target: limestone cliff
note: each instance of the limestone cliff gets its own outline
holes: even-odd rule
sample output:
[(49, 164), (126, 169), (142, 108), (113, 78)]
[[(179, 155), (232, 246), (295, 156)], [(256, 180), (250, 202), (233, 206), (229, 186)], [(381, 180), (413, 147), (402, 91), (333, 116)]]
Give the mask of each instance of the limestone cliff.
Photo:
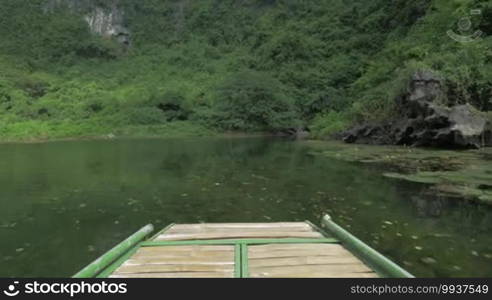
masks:
[(81, 14), (92, 32), (107, 38), (114, 38), (122, 44), (128, 46), (130, 43), (130, 31), (125, 27), (124, 20), (124, 11), (120, 6), (119, 0), (107, 0), (103, 1), (91, 0), (47, 0), (43, 8), (46, 13), (50, 13), (57, 9), (67, 9), (74, 13)]

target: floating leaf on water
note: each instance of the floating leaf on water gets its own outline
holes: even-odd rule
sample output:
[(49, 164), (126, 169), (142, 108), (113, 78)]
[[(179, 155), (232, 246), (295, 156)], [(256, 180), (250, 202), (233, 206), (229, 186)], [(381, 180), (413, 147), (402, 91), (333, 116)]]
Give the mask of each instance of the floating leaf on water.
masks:
[(403, 261), (403, 264), (407, 266), (413, 266), (413, 263), (407, 261)]
[(403, 235), (401, 233), (397, 232), (396, 234), (398, 237), (402, 237)]
[(84, 208), (88, 205), (84, 203), (83, 203), (79, 205), (79, 208)]
[(181, 194), (182, 197), (188, 197), (188, 194), (184, 193), (185, 194)]
[(415, 249), (419, 251), (423, 250), (423, 247), (419, 246), (415, 246)]
[(264, 215), (266, 216), (262, 216), (266, 219), (269, 220), (273, 219), (271, 217)]
[(431, 257), (424, 257), (426, 258), (422, 258), (421, 261), (426, 264), (434, 264), (438, 262), (433, 258)]
[(491, 259), (492, 258), (492, 254), (488, 253), (482, 255), (484, 256), (484, 257), (488, 259)]
[(382, 225), (381, 228), (385, 229), (388, 228), (384, 225)]
[(94, 246), (93, 245), (89, 245), (88, 247), (88, 251), (90, 252), (94, 252), (96, 250)]
[(411, 238), (415, 240), (419, 239), (418, 238), (418, 236), (414, 235), (412, 235)]
[(382, 223), (389, 225), (393, 225), (393, 223), (389, 221), (385, 221)]
[(454, 271), (455, 270), (460, 271), (463, 269), (459, 266), (455, 266), (457, 265), (453, 266)]
[(220, 186), (221, 184), (222, 183), (217, 183), (219, 182), (215, 183), (215, 186)]
[(19, 253), (24, 251), (26, 249), (22, 248), (17, 248), (15, 251)]
[(432, 235), (435, 237), (438, 238), (442, 238), (453, 237), (449, 234), (441, 234), (437, 233)]
[(115, 223), (114, 224), (118, 225), (119, 223), (119, 221), (117, 220), (113, 222)]
[(478, 252), (476, 251), (471, 251), (471, 254), (474, 256), (479, 256)]

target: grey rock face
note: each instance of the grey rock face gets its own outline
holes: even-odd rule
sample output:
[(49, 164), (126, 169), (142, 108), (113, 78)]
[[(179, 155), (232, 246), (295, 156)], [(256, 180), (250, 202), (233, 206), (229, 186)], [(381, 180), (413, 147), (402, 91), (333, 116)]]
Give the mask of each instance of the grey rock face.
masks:
[(117, 1), (110, 9), (103, 8), (99, 7), (94, 7), (89, 13), (85, 15), (85, 19), (89, 26), (91, 31), (102, 36), (107, 37), (112, 37), (117, 39), (121, 44), (128, 45), (130, 44), (130, 32), (123, 26), (124, 20), (123, 15), (123, 11), (116, 6)]
[(130, 32), (124, 25), (124, 10), (119, 7), (119, 0), (106, 0), (104, 3), (104, 7), (99, 5), (98, 1), (90, 0), (48, 0), (43, 8), (46, 13), (48, 13), (58, 8), (66, 8), (75, 13), (82, 14), (92, 33), (108, 38), (115, 38), (120, 43), (127, 46), (130, 44)]
[(409, 92), (408, 99), (410, 101), (432, 101), (438, 97), (442, 96), (441, 79), (437, 77), (431, 73), (426, 71), (419, 71), (412, 75), (412, 76), (408, 92)]
[(398, 113), (392, 121), (381, 124), (363, 124), (343, 134), (343, 141), (350, 143), (385, 144), (391, 144), (415, 146), (427, 146), (449, 148), (479, 148), (483, 146), (492, 146), (492, 126), (482, 114), (470, 105), (461, 105), (450, 107), (439, 104), (445, 95), (442, 86), (442, 80), (429, 72), (417, 72), (412, 77), (406, 94), (397, 99)]

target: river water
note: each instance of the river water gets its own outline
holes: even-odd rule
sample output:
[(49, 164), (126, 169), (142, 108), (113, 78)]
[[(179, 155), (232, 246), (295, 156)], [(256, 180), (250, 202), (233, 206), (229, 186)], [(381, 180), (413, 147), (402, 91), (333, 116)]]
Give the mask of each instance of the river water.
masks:
[(376, 166), (353, 163), (312, 155), (309, 144), (279, 139), (257, 138), (199, 138), (195, 139), (137, 139), (102, 141), (72, 141), (30, 144), (0, 144), (0, 277), (49, 277), (69, 276), (147, 223), (152, 223), (159, 229), (170, 223), (309, 221), (318, 224), (323, 213), (328, 213), (348, 230), (417, 276), (435, 277), (492, 276), (492, 208), (423, 194), (425, 186), (383, 177), (384, 170)]

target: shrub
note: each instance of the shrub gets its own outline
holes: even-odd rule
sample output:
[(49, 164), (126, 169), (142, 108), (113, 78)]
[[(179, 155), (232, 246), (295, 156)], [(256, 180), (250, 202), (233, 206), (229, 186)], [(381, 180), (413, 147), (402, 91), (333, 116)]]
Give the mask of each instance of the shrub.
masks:
[(131, 124), (142, 125), (146, 125), (161, 124), (167, 122), (166, 118), (162, 111), (155, 107), (135, 107), (137, 108), (130, 109), (128, 113), (129, 120)]
[(218, 123), (222, 128), (230, 130), (275, 130), (293, 127), (297, 127), (299, 124), (292, 101), (283, 90), (282, 84), (267, 74), (253, 71), (245, 71), (234, 74), (223, 82), (219, 88), (215, 105), (217, 113)]
[(350, 117), (346, 113), (331, 111), (327, 113), (317, 116), (309, 127), (314, 138), (325, 138), (330, 137), (334, 134), (338, 132), (342, 131), (346, 129), (350, 126), (351, 122)]
[(173, 91), (169, 91), (165, 93), (164, 92), (163, 96), (155, 98), (153, 101), (158, 109), (163, 113), (167, 121), (174, 121), (178, 120), (183, 121), (188, 119), (191, 113), (191, 109), (188, 108), (184, 96), (180, 93)]

